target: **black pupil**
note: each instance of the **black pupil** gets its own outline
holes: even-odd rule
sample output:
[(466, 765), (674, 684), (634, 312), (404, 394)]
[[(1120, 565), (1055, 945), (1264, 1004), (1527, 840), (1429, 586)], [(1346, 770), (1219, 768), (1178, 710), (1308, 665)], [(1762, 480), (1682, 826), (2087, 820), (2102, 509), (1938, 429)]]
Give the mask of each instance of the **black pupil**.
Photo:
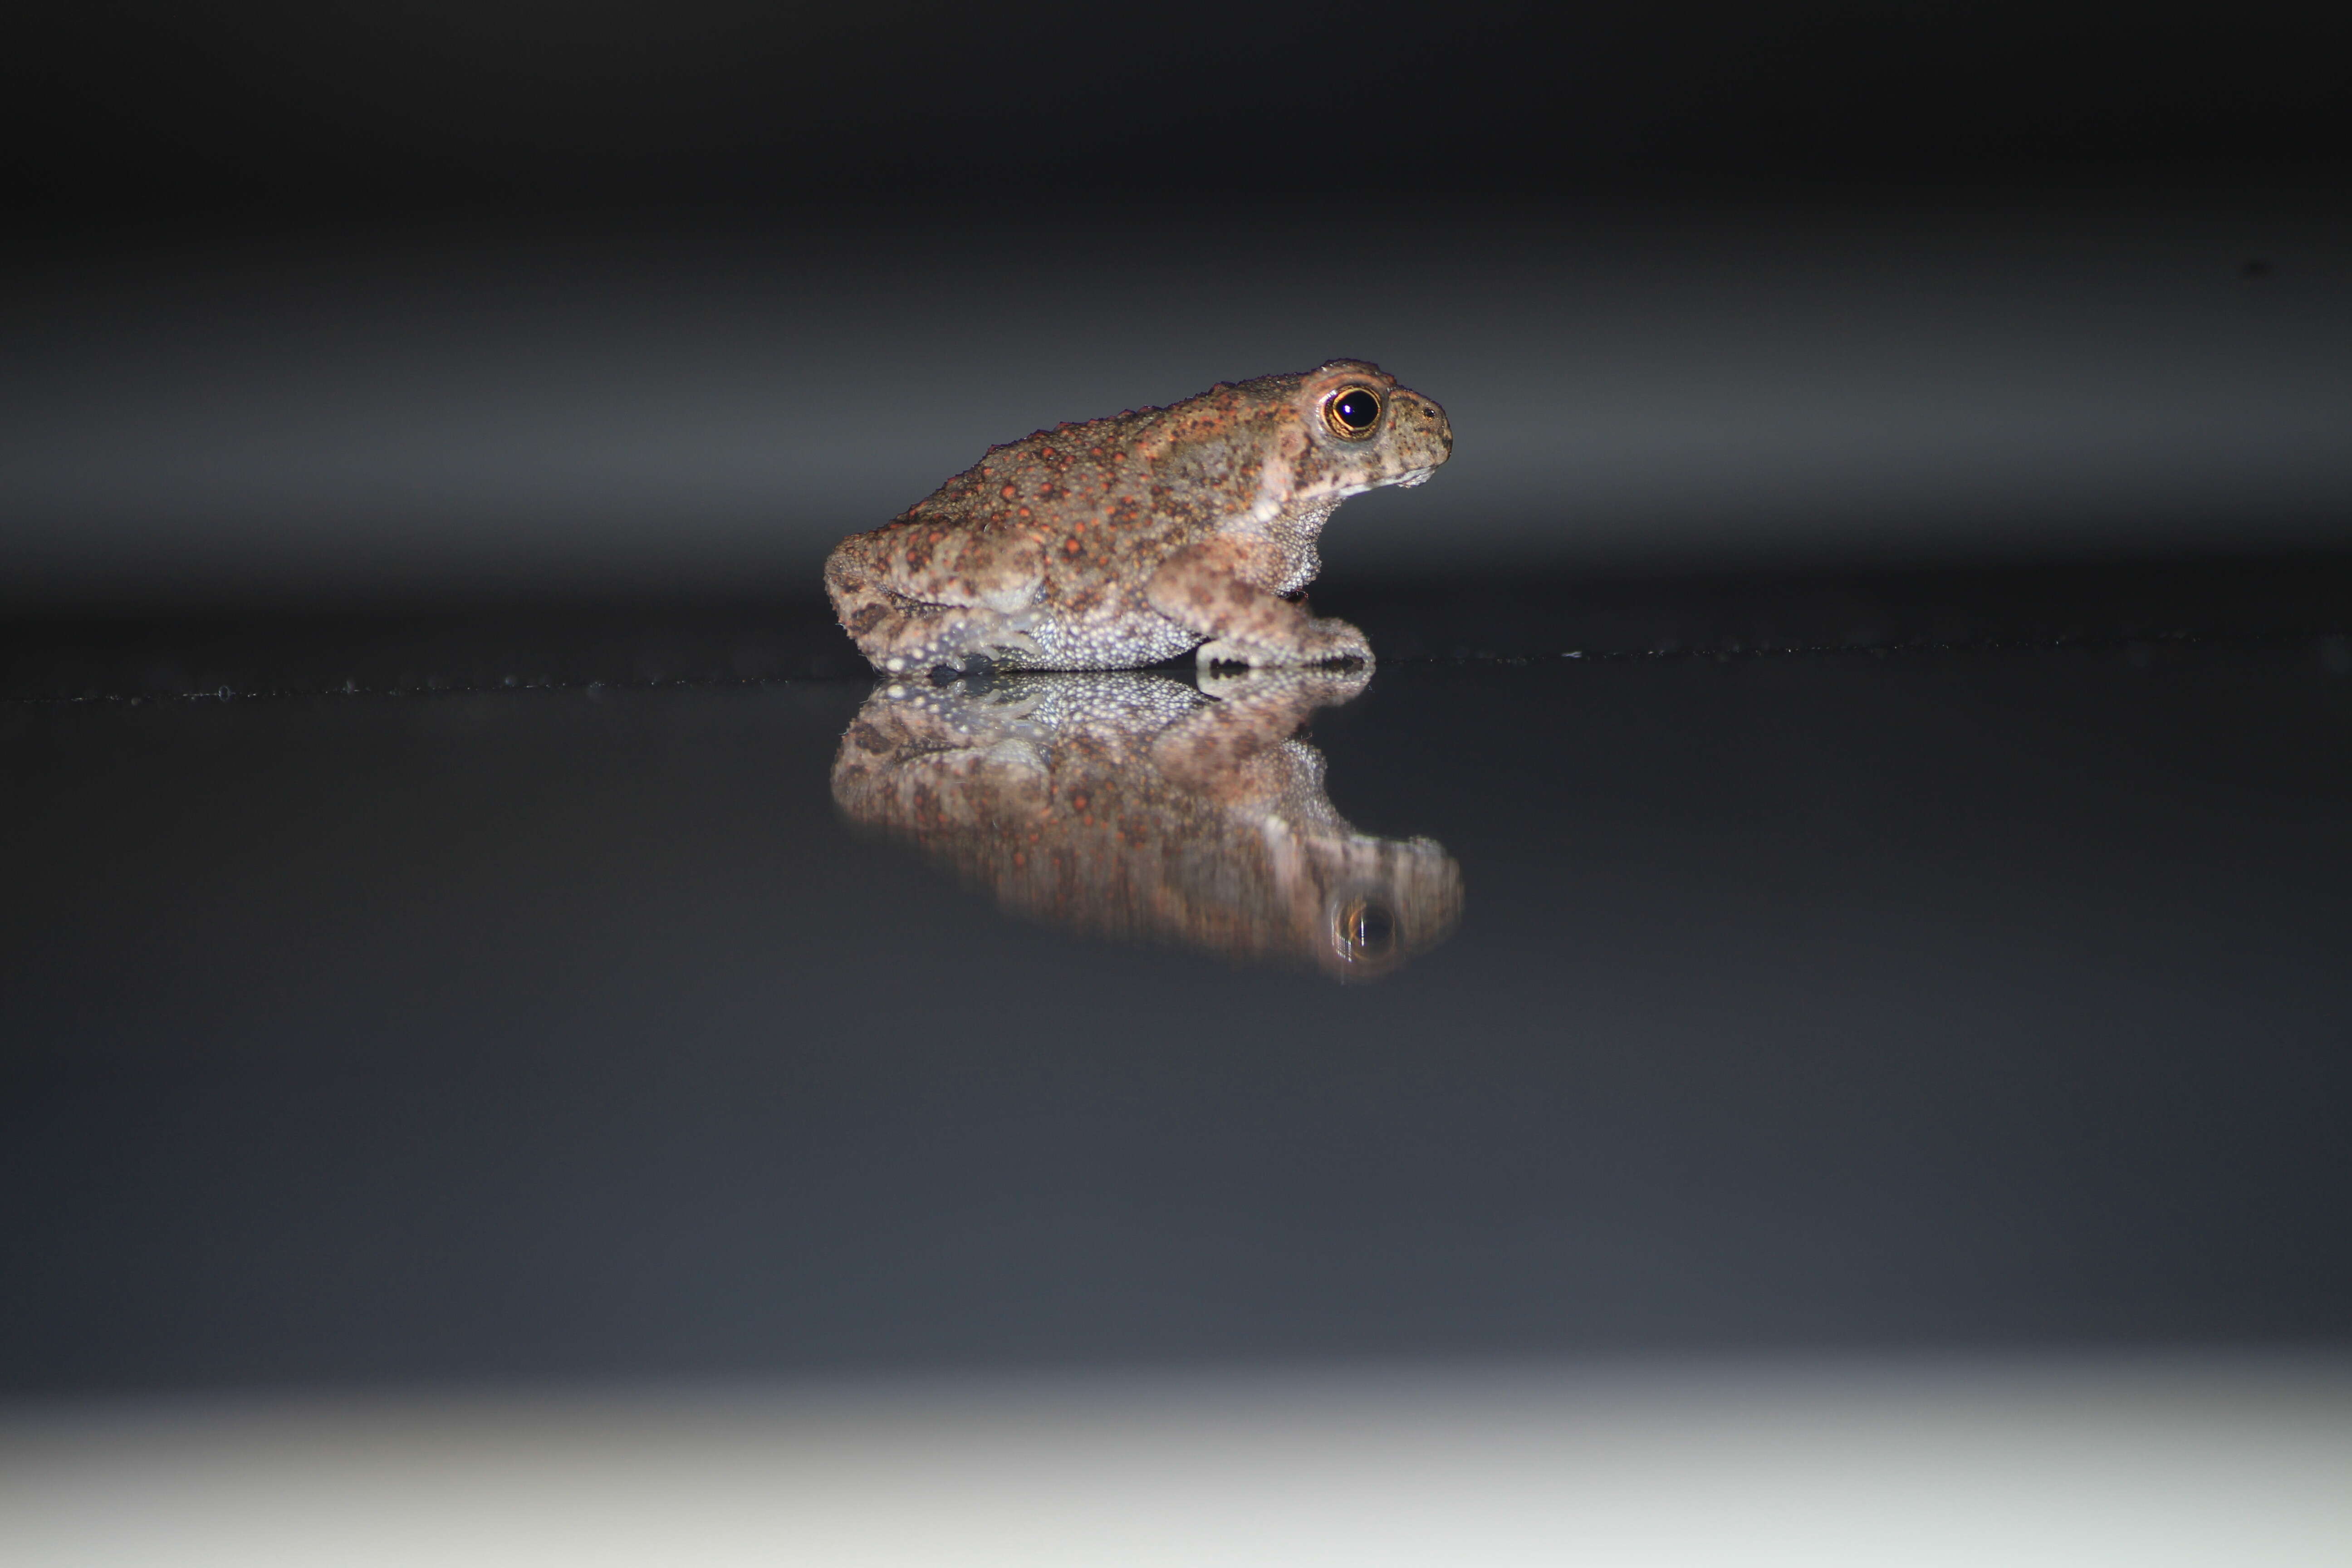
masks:
[(1368, 391), (1359, 389), (1343, 392), (1333, 403), (1333, 412), (1339, 422), (1352, 432), (1369, 429), (1379, 417), (1380, 407), (1377, 398)]
[(1394, 935), (1393, 921), (1390, 912), (1377, 905), (1367, 905), (1353, 912), (1349, 938), (1352, 945), (1368, 952), (1384, 951), (1390, 944)]

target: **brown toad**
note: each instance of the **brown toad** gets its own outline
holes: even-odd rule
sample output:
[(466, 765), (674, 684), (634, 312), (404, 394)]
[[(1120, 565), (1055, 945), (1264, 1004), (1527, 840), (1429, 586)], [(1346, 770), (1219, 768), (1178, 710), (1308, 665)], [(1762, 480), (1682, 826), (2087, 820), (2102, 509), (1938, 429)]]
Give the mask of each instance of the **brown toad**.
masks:
[(825, 582), (841, 623), (876, 668), (889, 673), (992, 665), (1027, 669), (1124, 668), (1160, 663), (1198, 645), (1200, 662), (1258, 666), (1370, 661), (1369, 642), (1351, 624), (1311, 616), (1299, 595), (1320, 567), (1315, 542), (1329, 513), (1347, 497), (1386, 485), (1418, 486), (1449, 456), (1453, 437), (1442, 408), (1363, 361), (1335, 360), (1312, 372), (1222, 384), (1186, 401), (1044, 431), (1000, 447), (887, 526), (846, 539), (826, 561)]
[(1323, 754), (1297, 731), (1314, 710), (1350, 700), (1370, 680), (1365, 669), (1204, 672), (1199, 688), (1161, 674), (1022, 675), (993, 681), (885, 680), (844, 736), (833, 769), (833, 795), (845, 816), (912, 844), (1015, 915), (1115, 942), (1166, 942), (1243, 961), (1313, 963), (1343, 981), (1375, 978), (1447, 939), (1459, 921), (1465, 897), (1459, 865), (1433, 840), (1377, 837), (1350, 826), (1328, 798)]

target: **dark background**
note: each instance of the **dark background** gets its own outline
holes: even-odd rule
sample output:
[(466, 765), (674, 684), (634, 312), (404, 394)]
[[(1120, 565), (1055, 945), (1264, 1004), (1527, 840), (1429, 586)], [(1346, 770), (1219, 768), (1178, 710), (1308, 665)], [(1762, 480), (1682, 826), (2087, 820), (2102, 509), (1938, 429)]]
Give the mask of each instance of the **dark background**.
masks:
[[(0, 1389), (30, 1392), (955, 1366), (1873, 1348), (2342, 1345), (2352, 1329), (2345, 1122), (2352, 858), (2352, 243), (2347, 20), (2284, 10), (2032, 5), (807, 8), (698, 5), (59, 6), (12, 20), (0, 57), (7, 246), (0, 290)], [(1449, 408), (1459, 447), (1429, 487), (1353, 500), (1330, 528), (1317, 605), (1362, 622), (1385, 661), (1369, 698), (1318, 721), (1338, 807), (1373, 832), (1435, 836), (1462, 859), (1470, 903), (1454, 942), (1370, 991), (1015, 927), (915, 859), (844, 832), (824, 781), (865, 686), (814, 589), (824, 550), (912, 502), (997, 439), (1343, 353), (1373, 358)]]
[(2045, 176), (2073, 165), (2137, 175), (2221, 163), (2298, 168), (2347, 156), (2344, 58), (2352, 25), (2325, 12), (2221, 6), (1959, 4), (1352, 5), (1002, 7), (898, 3), (846, 7), (686, 0), (686, 4), (134, 5), (45, 7), (11, 29), (7, 147), (22, 198), (41, 209), (125, 217), (241, 209), (348, 214), (480, 203), (585, 203), (952, 194), (998, 201), (1040, 192), (1263, 192), (1279, 196), (1569, 191), (1733, 178)]
[(2352, 257), (2341, 194), (2352, 151), (2340, 18), (2206, 6), (1735, 5), (804, 8), (689, 4), (674, 6), (54, 6), (16, 23), (0, 72), (10, 231), (0, 312), (0, 602), (26, 608), (810, 592), (824, 548), (908, 505), (993, 440), (1343, 353), (1372, 358), (1448, 406), (1462, 444), (1440, 489), (1358, 501), (1328, 552), (1333, 578), (1573, 573), (2336, 549), (2352, 482)]

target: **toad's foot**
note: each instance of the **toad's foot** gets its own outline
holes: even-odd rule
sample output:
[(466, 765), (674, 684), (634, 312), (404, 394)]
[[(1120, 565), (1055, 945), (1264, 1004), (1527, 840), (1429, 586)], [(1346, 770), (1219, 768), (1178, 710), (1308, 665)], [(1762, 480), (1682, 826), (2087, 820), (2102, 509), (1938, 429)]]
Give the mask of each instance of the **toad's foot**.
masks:
[(1370, 668), (1374, 659), (1366, 636), (1351, 624), (1336, 618), (1306, 619), (1291, 637), (1276, 643), (1228, 635), (1203, 643), (1196, 653), (1198, 663), (1204, 668), (1219, 665), (1241, 665), (1255, 668), (1349, 665)]
[(1344, 704), (1360, 694), (1371, 680), (1372, 669), (1368, 662), (1349, 666), (1238, 667), (1230, 663), (1220, 666), (1202, 665), (1195, 678), (1196, 686), (1203, 694), (1228, 704), (1276, 700), (1294, 701), (1302, 714), (1316, 708)]

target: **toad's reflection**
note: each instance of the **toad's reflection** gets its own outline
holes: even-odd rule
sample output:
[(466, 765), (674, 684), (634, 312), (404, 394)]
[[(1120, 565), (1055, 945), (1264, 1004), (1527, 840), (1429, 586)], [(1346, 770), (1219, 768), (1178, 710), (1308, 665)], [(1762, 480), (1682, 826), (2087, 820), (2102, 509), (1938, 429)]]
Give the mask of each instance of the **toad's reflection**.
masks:
[(1135, 673), (1037, 675), (980, 684), (889, 683), (876, 689), (844, 738), (832, 775), (835, 801), (851, 819), (903, 836), (992, 894), (1007, 911), (1113, 940), (1171, 942), (1250, 961), (1313, 962), (1346, 980), (1376, 976), (1444, 940), (1459, 919), (1464, 894), (1457, 863), (1433, 840), (1377, 838), (1353, 829), (1325, 795), (1323, 754), (1294, 733), (1312, 710), (1349, 700), (1366, 683), (1363, 672), (1261, 671), (1219, 679), (1203, 672), (1200, 689), (1166, 676)]

